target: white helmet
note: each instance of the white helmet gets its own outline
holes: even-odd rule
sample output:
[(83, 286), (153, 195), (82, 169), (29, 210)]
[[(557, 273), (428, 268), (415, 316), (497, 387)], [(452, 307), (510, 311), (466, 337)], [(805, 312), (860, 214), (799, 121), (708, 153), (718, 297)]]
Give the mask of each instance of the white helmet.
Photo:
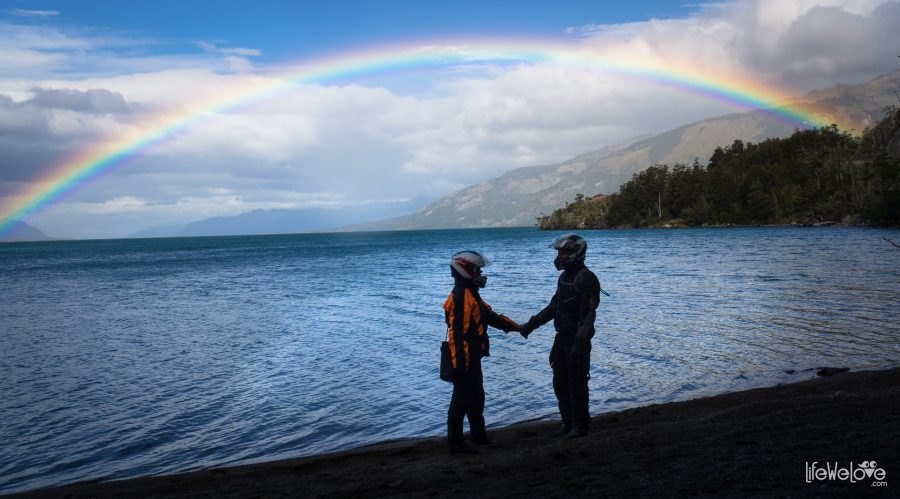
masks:
[(486, 284), (487, 277), (481, 274), (481, 269), (491, 264), (487, 257), (476, 251), (462, 251), (453, 255), (450, 260), (451, 273), (460, 277), (471, 280), (479, 287), (484, 287)]

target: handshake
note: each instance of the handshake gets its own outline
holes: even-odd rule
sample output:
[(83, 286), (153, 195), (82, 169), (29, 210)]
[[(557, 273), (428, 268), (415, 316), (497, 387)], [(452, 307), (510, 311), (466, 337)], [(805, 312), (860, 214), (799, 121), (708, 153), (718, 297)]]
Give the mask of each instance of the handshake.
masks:
[(535, 316), (532, 316), (526, 323), (520, 324), (514, 321), (510, 321), (516, 326), (511, 329), (511, 331), (518, 331), (523, 338), (527, 339), (530, 334), (539, 326), (536, 322)]

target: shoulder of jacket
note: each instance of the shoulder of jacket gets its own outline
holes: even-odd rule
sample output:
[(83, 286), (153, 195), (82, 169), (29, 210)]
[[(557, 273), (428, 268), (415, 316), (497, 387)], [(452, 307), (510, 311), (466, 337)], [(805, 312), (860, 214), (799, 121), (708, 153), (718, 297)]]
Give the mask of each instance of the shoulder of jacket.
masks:
[(591, 287), (595, 286), (599, 288), (599, 280), (596, 275), (587, 267), (583, 267), (578, 273), (575, 277), (574, 282), (579, 288), (582, 285), (586, 285)]
[(454, 286), (448, 295), (446, 302), (449, 303), (459, 301), (464, 301), (466, 296), (466, 291), (469, 291), (464, 287), (458, 286)]
[(582, 275), (587, 279), (597, 280), (598, 279), (596, 275), (593, 271), (586, 267), (584, 267), (581, 272)]
[(476, 302), (476, 303), (481, 301), (480, 296), (476, 292), (469, 288), (464, 286), (460, 286), (454, 289), (454, 295), (459, 299), (465, 302)]

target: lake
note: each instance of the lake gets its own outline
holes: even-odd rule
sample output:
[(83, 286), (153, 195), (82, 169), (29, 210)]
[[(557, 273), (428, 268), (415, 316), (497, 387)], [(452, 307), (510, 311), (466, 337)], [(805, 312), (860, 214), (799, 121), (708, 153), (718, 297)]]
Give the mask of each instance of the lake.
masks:
[[(472, 248), (492, 259), (482, 296), (499, 312), (523, 322), (546, 305), (556, 288), (555, 251), (547, 247), (558, 233), (524, 228), (17, 243), (0, 244), (0, 352), (0, 494), (94, 479), (121, 479), (321, 453), (392, 439), (444, 435), (451, 385), (438, 380), (438, 347), (445, 334), (442, 305), (452, 286), (448, 263), (451, 253)], [(822, 366), (874, 369), (900, 366), (900, 251), (882, 238), (900, 241), (897, 229), (780, 227), (582, 231), (589, 244), (587, 262), (611, 296), (601, 298), (592, 358), (591, 411), (597, 413), (808, 379)], [(547, 357), (553, 337), (552, 322), (528, 337), (491, 330), (492, 356), (484, 361), (488, 427), (557, 416)]]

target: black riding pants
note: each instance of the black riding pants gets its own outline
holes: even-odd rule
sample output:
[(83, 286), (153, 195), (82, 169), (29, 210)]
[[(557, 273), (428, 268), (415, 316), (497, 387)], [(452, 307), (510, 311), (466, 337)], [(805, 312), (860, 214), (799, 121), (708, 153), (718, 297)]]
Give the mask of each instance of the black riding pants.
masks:
[(553, 386), (562, 420), (565, 427), (585, 431), (589, 429), (590, 422), (588, 380), (589, 376), (589, 353), (575, 354), (572, 350), (575, 342), (574, 335), (565, 335), (557, 333), (550, 355), (550, 362), (553, 374)]
[(486, 432), (484, 415), (485, 397), (481, 359), (471, 361), (469, 372), (453, 381), (453, 390), (448, 413), (447, 425), (448, 429), (448, 442), (451, 447), (461, 444), (463, 440), (463, 417), (468, 418), (469, 428), (473, 439), (477, 441), (486, 439)]

